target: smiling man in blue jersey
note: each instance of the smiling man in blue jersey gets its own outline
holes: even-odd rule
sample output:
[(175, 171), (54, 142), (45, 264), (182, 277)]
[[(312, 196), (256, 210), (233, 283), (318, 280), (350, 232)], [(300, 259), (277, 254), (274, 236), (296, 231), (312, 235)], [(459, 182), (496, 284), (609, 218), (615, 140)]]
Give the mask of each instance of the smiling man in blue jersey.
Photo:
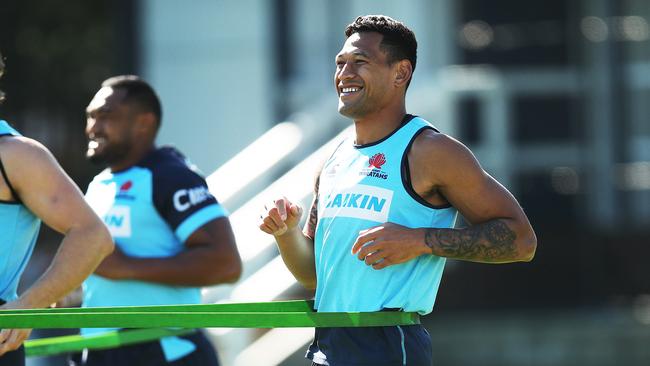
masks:
[[(297, 227), (303, 210), (285, 198), (277, 199), (260, 224), (260, 230), (274, 235), (284, 262), (301, 284), (315, 291), (315, 308), (320, 312), (367, 312), (397, 310), (426, 314), (432, 311), (446, 258), (487, 263), (502, 263), (532, 260), (536, 249), (536, 236), (524, 212), (511, 194), (483, 170), (471, 152), (460, 142), (438, 131), (426, 120), (406, 113), (405, 95), (416, 65), (417, 43), (413, 32), (400, 22), (387, 16), (360, 16), (345, 29), (346, 41), (335, 58), (336, 68), (334, 82), (339, 99), (338, 111), (354, 121), (355, 133), (340, 144), (325, 163), (317, 179), (308, 221), (302, 231)], [(432, 365), (431, 338), (421, 325), (359, 328), (316, 328), (314, 341), (307, 351), (307, 357), (316, 365)], [(464, 228), (454, 228), (457, 211), (471, 224)]]
[[(156, 148), (154, 141), (161, 122), (161, 107), (158, 97), (150, 85), (137, 76), (115, 76), (105, 81), (88, 106), (86, 133), (89, 139), (87, 156), (91, 162), (109, 166), (94, 178), (87, 190), (86, 199), (107, 225), (116, 245), (115, 253), (105, 259), (91, 278), (84, 282), (83, 307), (137, 305), (196, 304), (201, 302), (200, 287), (237, 281), (241, 272), (241, 262), (230, 224), (225, 211), (208, 190), (206, 182), (176, 149), (169, 147)], [(72, 357), (75, 365), (176, 365), (218, 365), (217, 358), (211, 345), (201, 331), (186, 336), (167, 337), (157, 341), (101, 351), (86, 351)], [(82, 334), (93, 334), (107, 329), (82, 329)]]
[[(48, 149), (36, 141), (23, 136), (5, 121), (0, 120), (0, 309), (44, 308), (48, 307), (79, 286), (82, 282), (113, 249), (111, 238), (105, 226), (84, 200), (80, 190), (61, 168)], [(17, 293), (19, 282), (33, 251), (42, 221), (65, 236), (49, 267), (37, 281), (21, 294)], [(20, 366), (25, 364), (23, 341), (28, 338), (31, 329), (0, 329), (0, 366)], [(4, 71), (4, 61), (0, 53), (0, 78)], [(0, 104), (4, 99), (4, 93), (0, 90)]]

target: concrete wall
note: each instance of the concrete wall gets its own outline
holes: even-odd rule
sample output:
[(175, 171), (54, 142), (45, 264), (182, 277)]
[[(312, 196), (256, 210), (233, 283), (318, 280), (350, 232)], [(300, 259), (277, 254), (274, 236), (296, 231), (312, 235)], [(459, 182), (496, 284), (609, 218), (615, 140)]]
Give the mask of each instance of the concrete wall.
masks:
[[(186, 3), (169, 0), (142, 0), (140, 4), (139, 43), (141, 47), (140, 73), (155, 86), (161, 97), (164, 111), (163, 126), (158, 141), (162, 144), (174, 144), (189, 156), (204, 172), (209, 173), (281, 119), (314, 105), (325, 104), (328, 116), (321, 119), (325, 123), (337, 117), (335, 93), (332, 83), (335, 56), (344, 41), (344, 27), (360, 14), (386, 14), (403, 21), (415, 30), (420, 43), (419, 60), (414, 85), (426, 82), (426, 75), (453, 61), (452, 9), (450, 0), (365, 1), (316, 0), (308, 2), (288, 0), (289, 9), (290, 75), (281, 81), (276, 74), (274, 42), (275, 21), (273, 7), (276, 2), (259, 0), (231, 1), (198, 0)], [(273, 115), (278, 103), (285, 103), (288, 116), (278, 117)]]
[(140, 9), (141, 19), (140, 32), (142, 51), (141, 74), (152, 83), (159, 93), (163, 103), (163, 125), (158, 141), (162, 144), (174, 144), (189, 156), (194, 163), (208, 174), (270, 127), (273, 122), (272, 111), (268, 95), (274, 91), (271, 82), (269, 12), (270, 2), (259, 0), (231, 1), (199, 0), (188, 2), (181, 2), (169, 0), (142, 0)]

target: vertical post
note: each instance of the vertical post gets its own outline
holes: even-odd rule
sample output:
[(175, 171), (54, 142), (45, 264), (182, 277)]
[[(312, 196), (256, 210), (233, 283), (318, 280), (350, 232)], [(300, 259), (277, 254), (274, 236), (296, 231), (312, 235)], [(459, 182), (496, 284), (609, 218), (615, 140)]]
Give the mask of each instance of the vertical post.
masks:
[(587, 124), (585, 131), (585, 145), (586, 189), (585, 212), (587, 216), (587, 223), (604, 230), (612, 229), (620, 222), (616, 208), (617, 201), (614, 174), (615, 155), (613, 119), (615, 111), (614, 99), (612, 64), (615, 60), (611, 54), (611, 27), (606, 26), (610, 11), (608, 7), (609, 0), (583, 0), (583, 14), (595, 17), (603, 22), (598, 22), (606, 35), (604, 40), (585, 40), (583, 50), (582, 87), (585, 92), (585, 113)]

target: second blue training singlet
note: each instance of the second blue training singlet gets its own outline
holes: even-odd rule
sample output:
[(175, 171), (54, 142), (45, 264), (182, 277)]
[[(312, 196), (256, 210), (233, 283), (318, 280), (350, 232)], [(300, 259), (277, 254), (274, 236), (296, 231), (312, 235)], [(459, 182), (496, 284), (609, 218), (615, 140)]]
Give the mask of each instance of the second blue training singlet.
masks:
[[(41, 222), (27, 207), (23, 205), (19, 198), (14, 191), (15, 201), (0, 201), (0, 299), (7, 302), (17, 299), (17, 289), (20, 278), (31, 256), (38, 234)], [(0, 120), (0, 136), (20, 136), (20, 134), (5, 121)], [(7, 184), (13, 192), (10, 181), (2, 163), (0, 155), (0, 169)]]
[[(183, 156), (173, 148), (165, 147), (153, 151), (138, 164), (126, 170), (118, 172), (104, 171), (95, 177), (88, 187), (86, 198), (91, 207), (105, 222), (117, 246), (127, 255), (137, 257), (166, 257), (173, 256), (184, 250), (184, 243), (193, 232), (213, 219), (226, 216), (225, 210), (210, 193), (204, 179), (192, 169)], [(84, 283), (83, 307), (143, 305), (185, 304), (197, 304), (201, 302), (200, 288), (168, 285), (134, 280), (113, 280), (92, 274)], [(173, 361), (193, 351), (196, 347), (190, 342), (177, 337), (168, 337), (161, 340), (167, 361)], [(90, 334), (112, 330), (101, 328), (82, 329), (82, 334)]]
[(351, 253), (351, 249), (360, 231), (388, 222), (412, 228), (450, 228), (454, 226), (457, 212), (452, 206), (434, 207), (419, 197), (411, 188), (408, 170), (403, 169), (409, 148), (417, 135), (425, 129), (434, 129), (431, 125), (421, 118), (407, 115), (401, 127), (380, 141), (365, 145), (355, 145), (353, 137), (346, 138), (325, 164), (319, 178), (318, 199), (318, 220), (315, 238), (315, 254), (317, 281), (315, 308), (320, 312), (379, 311), (386, 308), (395, 308), (423, 314), (431, 313), (445, 264), (445, 258), (429, 255), (423, 255), (404, 263), (389, 266), (380, 270), (373, 269)]

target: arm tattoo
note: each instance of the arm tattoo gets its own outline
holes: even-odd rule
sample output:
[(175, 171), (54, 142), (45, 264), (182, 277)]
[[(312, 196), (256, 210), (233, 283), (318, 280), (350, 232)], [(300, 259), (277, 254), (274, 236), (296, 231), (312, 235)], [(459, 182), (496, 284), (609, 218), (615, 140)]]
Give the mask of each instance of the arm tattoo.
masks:
[(435, 253), (434, 247), (437, 247), (443, 256), (450, 258), (472, 260), (486, 262), (498, 262), (513, 258), (517, 253), (515, 242), (516, 234), (501, 220), (494, 220), (479, 225), (471, 226), (465, 229), (460, 230), (450, 229), (427, 229), (425, 236), (425, 244)]
[(310, 211), (308, 224), (307, 235), (313, 239), (314, 239), (316, 230), (317, 222), (318, 220), (317, 213), (318, 197), (316, 196), (313, 203)]
[(315, 235), (318, 218), (317, 212), (318, 200), (319, 178), (317, 178), (315, 184), (314, 199), (312, 203), (306, 229), (304, 233), (312, 239), (314, 239)]

